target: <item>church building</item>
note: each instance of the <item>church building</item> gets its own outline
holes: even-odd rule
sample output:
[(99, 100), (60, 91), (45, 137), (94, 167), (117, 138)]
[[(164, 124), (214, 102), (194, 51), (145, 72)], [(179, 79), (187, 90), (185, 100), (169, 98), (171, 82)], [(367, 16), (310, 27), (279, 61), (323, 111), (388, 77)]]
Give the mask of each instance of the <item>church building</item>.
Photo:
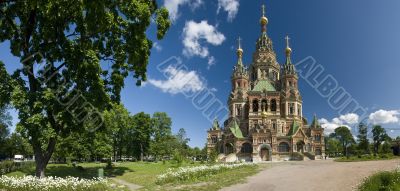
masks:
[(286, 56), (285, 64), (278, 64), (271, 39), (267, 36), (267, 28), (268, 20), (263, 6), (262, 16), (260, 20), (261, 33), (256, 42), (256, 49), (252, 56), (252, 62), (247, 66), (242, 63), (243, 51), (239, 40), (237, 51), (237, 62), (234, 67), (231, 78), (232, 88), (228, 101), (230, 113), (229, 117), (221, 127), (216, 120), (208, 132), (207, 145), (208, 153), (217, 152), (219, 161), (225, 162), (244, 161), (251, 161), (255, 162), (264, 161), (299, 160), (314, 160), (322, 157), (325, 151), (324, 136), (324, 130), (320, 125), (315, 115), (310, 126), (303, 116), (303, 103), (301, 94), (298, 88), (298, 82), (299, 78), (294, 65), (291, 60), (292, 51), (289, 45), (289, 38), (286, 36), (286, 48), (284, 52)]

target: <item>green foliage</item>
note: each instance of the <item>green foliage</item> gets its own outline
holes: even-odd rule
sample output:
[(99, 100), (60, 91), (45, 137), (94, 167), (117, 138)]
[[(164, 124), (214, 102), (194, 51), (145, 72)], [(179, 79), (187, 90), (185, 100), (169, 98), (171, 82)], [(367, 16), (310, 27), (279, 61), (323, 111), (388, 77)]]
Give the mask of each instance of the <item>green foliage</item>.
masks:
[(366, 124), (360, 123), (359, 125), (358, 132), (359, 134), (357, 135), (358, 141), (358, 149), (362, 151), (364, 154), (368, 154), (370, 153), (369, 148), (369, 140), (367, 136), (368, 134), (368, 128)]
[(170, 117), (164, 112), (155, 112), (152, 117), (151, 122), (152, 120), (152, 139), (150, 143), (150, 152), (155, 158), (157, 160), (166, 156), (171, 156), (174, 150), (177, 146), (177, 142), (174, 136), (172, 136), (171, 128), (172, 122)]
[(373, 175), (365, 179), (361, 185), (358, 188), (359, 191), (400, 191), (400, 171), (394, 171), (392, 172), (380, 172)]
[(374, 125), (372, 129), (373, 138), (374, 144), (374, 153), (377, 154), (379, 150), (379, 148), (382, 142), (386, 140), (388, 136), (386, 133), (385, 129), (383, 128), (379, 125)]
[[(164, 8), (159, 9), (156, 1), (141, 0), (125, 1), (108, 0), (90, 1), (79, 1), (75, 0), (67, 1), (57, 0), (55, 1), (6, 1), (0, 4), (0, 43), (10, 41), (10, 52), (21, 60), (23, 68), (16, 70), (12, 77), (12, 91), (5, 87), (3, 81), (0, 85), (1, 105), (10, 97), (13, 105), (18, 111), (20, 120), (17, 129), (24, 137), (29, 138), (36, 156), (37, 166), (37, 176), (44, 176), (44, 169), (56, 148), (56, 142), (74, 132), (82, 133), (95, 120), (77, 120), (75, 114), (71, 110), (79, 113), (83, 110), (87, 113), (101, 112), (109, 106), (110, 101), (120, 102), (120, 93), (124, 85), (124, 79), (131, 73), (138, 84), (145, 80), (152, 42), (147, 37), (149, 27), (154, 16), (157, 27), (157, 38), (162, 39), (169, 27), (168, 11)], [(0, 64), (0, 78), (5, 80), (8, 75), (4, 69), (3, 64)], [(102, 67), (100, 63), (107, 63), (109, 67)], [(85, 106), (91, 106), (88, 110)], [(81, 155), (87, 156), (87, 152)]]
[(16, 155), (18, 154), (23, 155), (26, 157), (34, 154), (31, 146), (26, 138), (22, 137), (19, 133), (12, 133), (11, 136), (7, 137), (6, 141), (5, 139), (4, 147), (2, 147), (4, 154), (9, 158), (13, 158), (15, 154)]
[(387, 154), (371, 155), (373, 154), (357, 155), (349, 157), (344, 157), (335, 159), (335, 161), (340, 162), (350, 162), (367, 161), (384, 160), (397, 159), (398, 157), (390, 153), (385, 153)]
[[(0, 80), (1, 78), (0, 85), (0, 112), (2, 112), (2, 110), (6, 108), (6, 105), (8, 105), (10, 101), (10, 95), (12, 91), (12, 79), (11, 77), (7, 72), (4, 64), (1, 60), (0, 62)], [(2, 117), (1, 115), (5, 113), (0, 113), (0, 117)], [(3, 123), (3, 121), (1, 118), (0, 122)], [(1, 24), (0, 26), (1, 28)]]
[(328, 137), (324, 139), (327, 140), (327, 146), (326, 144), (327, 148), (326, 148), (328, 152), (329, 153), (331, 154), (329, 155), (337, 156), (339, 152), (341, 152), (343, 149), (341, 144), (339, 140), (335, 138), (331, 138)]
[(35, 163), (30, 161), (24, 162), (5, 161), (4, 161), (2, 162), (0, 162), (0, 175), (3, 175), (12, 172), (20, 170), (24, 170), (32, 168), (35, 166)]
[(347, 127), (343, 126), (336, 128), (334, 132), (335, 132), (334, 137), (340, 141), (342, 146), (343, 152), (346, 156), (348, 155), (347, 148), (349, 145), (350, 144), (355, 143), (354, 139), (350, 131)]
[(0, 159), (2, 158), (6, 158), (7, 148), (10, 145), (7, 145), (7, 138), (9, 135), (9, 126), (11, 126), (11, 122), (12, 118), (8, 112), (7, 113), (7, 108), (4, 106), (0, 106)]

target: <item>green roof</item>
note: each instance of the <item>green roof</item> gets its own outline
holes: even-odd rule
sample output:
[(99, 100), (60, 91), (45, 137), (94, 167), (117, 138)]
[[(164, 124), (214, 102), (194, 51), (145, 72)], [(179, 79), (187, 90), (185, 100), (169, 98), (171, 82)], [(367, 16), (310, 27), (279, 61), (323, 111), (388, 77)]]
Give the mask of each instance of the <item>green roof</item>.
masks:
[(235, 121), (234, 119), (233, 124), (230, 128), (231, 131), (236, 138), (244, 138), (242, 133), (237, 123), (236, 124), (236, 119)]
[(219, 124), (217, 119), (214, 119), (214, 120), (212, 128), (214, 130), (219, 130), (220, 129)]
[(314, 115), (313, 120), (310, 127), (315, 128), (320, 128), (321, 127), (315, 114)]
[(276, 91), (276, 90), (272, 84), (267, 80), (260, 80), (260, 82), (259, 80), (255, 86), (254, 85), (253, 91), (264, 91), (262, 90), (266, 89), (266, 91)]
[(293, 123), (288, 135), (291, 136), (295, 135), (299, 129), (300, 126), (297, 124), (295, 120), (293, 120)]

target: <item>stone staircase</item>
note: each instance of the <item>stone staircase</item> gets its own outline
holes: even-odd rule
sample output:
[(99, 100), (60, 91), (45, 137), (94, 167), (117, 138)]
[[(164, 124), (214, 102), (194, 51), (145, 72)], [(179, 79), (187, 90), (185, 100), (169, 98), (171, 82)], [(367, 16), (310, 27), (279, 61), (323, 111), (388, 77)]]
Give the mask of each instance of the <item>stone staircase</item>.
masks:
[(306, 158), (309, 160), (315, 160), (315, 154), (310, 152), (305, 152), (303, 153), (305, 157)]

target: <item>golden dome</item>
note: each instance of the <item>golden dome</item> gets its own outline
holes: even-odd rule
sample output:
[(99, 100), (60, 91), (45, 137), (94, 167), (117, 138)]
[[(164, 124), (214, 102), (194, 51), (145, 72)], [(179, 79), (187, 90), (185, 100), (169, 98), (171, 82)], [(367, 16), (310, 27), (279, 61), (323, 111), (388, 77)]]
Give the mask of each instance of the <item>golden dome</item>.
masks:
[(237, 50), (237, 54), (240, 58), (243, 54), (243, 50), (240, 48), (238, 48)]
[(287, 55), (291, 54), (292, 50), (290, 47), (286, 47), (286, 50), (285, 51)]
[(261, 16), (260, 23), (262, 25), (267, 25), (268, 24), (268, 20), (264, 15), (262, 18)]

